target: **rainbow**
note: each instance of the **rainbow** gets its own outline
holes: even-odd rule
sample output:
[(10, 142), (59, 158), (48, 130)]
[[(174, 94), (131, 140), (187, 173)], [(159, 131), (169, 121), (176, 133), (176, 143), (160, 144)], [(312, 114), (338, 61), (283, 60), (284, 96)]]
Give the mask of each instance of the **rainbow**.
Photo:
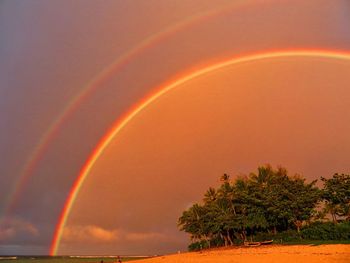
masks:
[(87, 84), (78, 94), (74, 96), (59, 115), (54, 120), (36, 145), (26, 161), (21, 171), (20, 175), (8, 197), (9, 200), (4, 212), (5, 216), (10, 214), (12, 210), (18, 201), (23, 190), (28, 181), (52, 142), (66, 122), (86, 99), (121, 69), (139, 55), (152, 48), (173, 35), (190, 27), (196, 25), (205, 21), (233, 11), (240, 7), (244, 7), (254, 2), (252, 0), (248, 1), (240, 0), (242, 1), (227, 4), (211, 10), (192, 15), (180, 21), (175, 23), (160, 31), (149, 36), (117, 58), (115, 61), (105, 68), (91, 80)]
[(268, 59), (278, 58), (299, 57), (320, 58), (342, 60), (350, 61), (350, 51), (344, 51), (320, 49), (292, 49), (290, 50), (274, 50), (257, 53), (247, 54), (227, 59), (223, 61), (208, 65), (198, 69), (193, 70), (184, 74), (178, 78), (158, 87), (155, 92), (144, 98), (128, 111), (125, 115), (120, 118), (112, 125), (110, 130), (103, 136), (90, 155), (85, 164), (82, 168), (72, 187), (68, 197), (65, 203), (58, 221), (51, 245), (50, 252), (51, 255), (56, 255), (61, 239), (64, 228), (75, 200), (85, 180), (95, 164), (108, 146), (124, 127), (137, 115), (155, 101), (168, 92), (185, 83), (214, 71), (233, 65)]

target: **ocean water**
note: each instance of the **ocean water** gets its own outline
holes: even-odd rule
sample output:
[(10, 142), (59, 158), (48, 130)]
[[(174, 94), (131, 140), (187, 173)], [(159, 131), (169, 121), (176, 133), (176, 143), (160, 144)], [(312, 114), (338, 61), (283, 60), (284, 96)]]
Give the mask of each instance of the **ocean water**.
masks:
[[(0, 263), (102, 263), (100, 262), (107, 263), (118, 262), (117, 256), (0, 256)], [(131, 261), (135, 260), (147, 258), (147, 256), (121, 256), (122, 263), (123, 262)]]

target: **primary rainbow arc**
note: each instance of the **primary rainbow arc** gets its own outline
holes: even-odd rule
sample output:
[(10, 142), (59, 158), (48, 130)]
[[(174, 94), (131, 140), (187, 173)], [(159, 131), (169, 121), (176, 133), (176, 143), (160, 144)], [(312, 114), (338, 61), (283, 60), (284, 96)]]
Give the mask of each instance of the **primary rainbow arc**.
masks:
[(137, 115), (148, 106), (163, 95), (177, 87), (191, 80), (222, 68), (233, 65), (267, 59), (293, 57), (306, 57), (321, 58), (341, 60), (350, 60), (350, 51), (344, 51), (320, 49), (291, 49), (289, 50), (279, 50), (248, 54), (235, 57), (213, 64), (201, 68), (184, 74), (179, 78), (159, 87), (156, 91), (142, 100), (126, 114), (115, 122), (112, 127), (101, 139), (86, 161), (72, 187), (61, 214), (55, 231), (50, 250), (50, 255), (56, 255), (62, 236), (64, 227), (75, 200), (84, 182), (94, 165), (108, 146), (123, 128)]
[(240, 0), (233, 3), (223, 5), (211, 10), (203, 11), (180, 20), (159, 31), (148, 36), (133, 47), (128, 50), (100, 72), (83, 87), (81, 91), (70, 100), (59, 115), (55, 118), (46, 131), (41, 137), (26, 161), (23, 167), (19, 178), (13, 187), (6, 203), (4, 215), (8, 216), (17, 203), (24, 188), (49, 147), (63, 126), (71, 116), (79, 107), (92, 93), (101, 88), (103, 83), (134, 59), (148, 50), (156, 46), (164, 40), (185, 29), (205, 21), (235, 10), (240, 7), (246, 6), (254, 2), (252, 0)]

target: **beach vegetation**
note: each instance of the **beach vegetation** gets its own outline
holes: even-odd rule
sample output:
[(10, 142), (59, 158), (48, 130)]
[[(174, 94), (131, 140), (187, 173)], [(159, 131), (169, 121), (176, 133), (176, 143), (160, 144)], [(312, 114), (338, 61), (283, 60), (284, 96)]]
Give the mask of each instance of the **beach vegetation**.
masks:
[[(320, 189), (316, 184), (317, 180), (309, 182), (299, 174), (289, 175), (286, 169), (282, 167), (274, 168), (270, 165), (258, 167), (257, 172), (253, 172), (248, 175), (240, 175), (232, 179), (227, 173), (220, 177), (220, 184), (217, 188), (211, 187), (206, 191), (201, 202), (196, 203), (188, 209), (184, 211), (178, 220), (179, 229), (190, 234), (191, 242), (188, 250), (195, 250), (220, 246), (229, 246), (250, 241), (274, 240), (278, 243), (291, 242), (307, 240), (350, 240), (349, 206), (350, 194), (349, 175), (341, 174), (336, 174), (330, 179), (321, 178), (324, 187)], [(327, 214), (331, 214), (332, 221), (327, 219)]]

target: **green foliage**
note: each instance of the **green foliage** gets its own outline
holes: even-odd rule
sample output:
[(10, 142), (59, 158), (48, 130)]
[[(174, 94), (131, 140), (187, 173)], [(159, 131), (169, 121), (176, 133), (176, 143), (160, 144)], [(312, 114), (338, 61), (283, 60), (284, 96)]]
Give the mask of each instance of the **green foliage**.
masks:
[(206, 241), (202, 240), (203, 241), (199, 241), (191, 243), (188, 247), (188, 250), (191, 251), (200, 251), (200, 250), (209, 248), (209, 247)]
[(335, 224), (331, 222), (315, 222), (302, 229), (301, 234), (304, 239), (313, 240), (350, 240), (350, 222), (345, 222), (337, 224)]
[(178, 222), (179, 229), (190, 234), (193, 243), (189, 246), (189, 250), (196, 250), (216, 246), (237, 244), (249, 239), (260, 240), (268, 240), (273, 239), (277, 242), (297, 242), (303, 239), (322, 240), (349, 239), (349, 223), (340, 224), (310, 223), (316, 218), (323, 214), (315, 209), (322, 201), (337, 215), (349, 216), (349, 203), (350, 179), (348, 175), (335, 175), (330, 179), (321, 178), (326, 186), (321, 190), (316, 187), (316, 181), (309, 183), (299, 175), (289, 176), (287, 170), (281, 167), (274, 169), (269, 165), (258, 167), (257, 173), (237, 177), (235, 180), (231, 180), (229, 175), (225, 174), (220, 178), (221, 184), (218, 188), (210, 187), (204, 195), (202, 204), (195, 204), (183, 213)]
[(254, 237), (254, 241), (274, 240), (274, 243), (283, 244), (283, 243), (296, 242), (300, 242), (301, 240), (301, 238), (300, 234), (295, 230), (290, 230), (292, 229), (281, 232), (279, 232), (275, 234), (270, 232), (271, 233), (264, 232), (260, 232)]
[(322, 191), (322, 196), (326, 203), (325, 207), (325, 211), (331, 213), (333, 220), (333, 222), (337, 222), (337, 216), (346, 217), (349, 221), (350, 217), (350, 175), (344, 174), (339, 174), (335, 173), (331, 179), (321, 178), (324, 184), (324, 188)]

